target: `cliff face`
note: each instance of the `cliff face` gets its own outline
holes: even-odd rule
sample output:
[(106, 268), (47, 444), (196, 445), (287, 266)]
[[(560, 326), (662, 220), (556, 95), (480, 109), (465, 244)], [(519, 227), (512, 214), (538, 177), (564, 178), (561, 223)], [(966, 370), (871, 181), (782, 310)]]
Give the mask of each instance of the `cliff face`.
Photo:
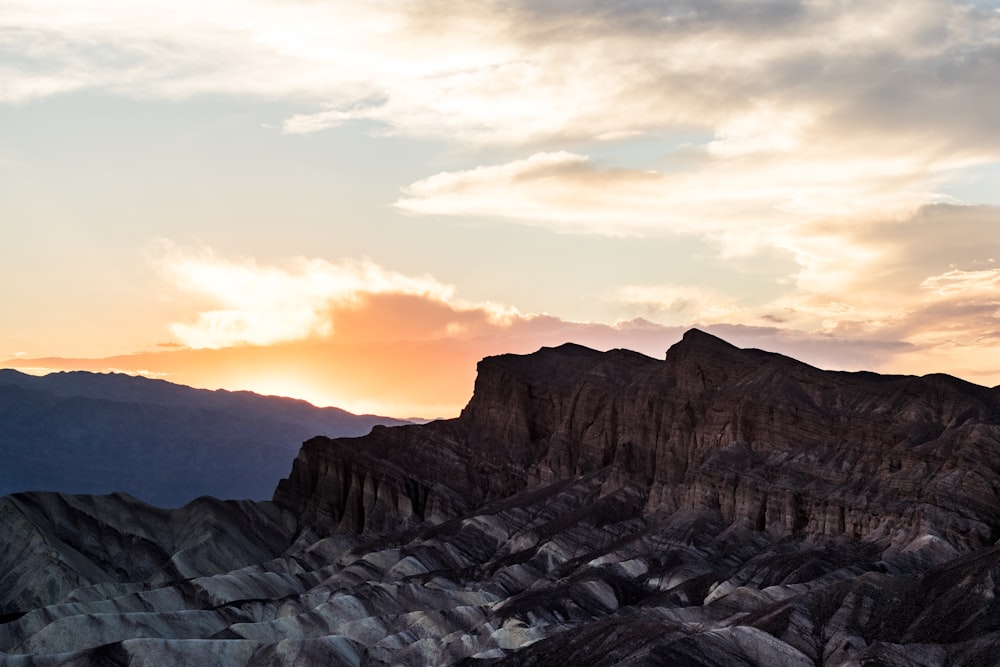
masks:
[(825, 537), (847, 536), (902, 550), (916, 540), (942, 539), (961, 551), (993, 543), (1000, 532), (1000, 393), (946, 376), (911, 377), (822, 371), (778, 354), (740, 349), (693, 329), (659, 361), (628, 351), (598, 352), (570, 344), (528, 355), (501, 355), (480, 361), (474, 396), (458, 419), (416, 427), (377, 430), (365, 438), (309, 441), (296, 459), (291, 477), (280, 484), (274, 500), (324, 527), (376, 532), (391, 526), (438, 522), (482, 502), (563, 479), (606, 470), (605, 493), (630, 486), (642, 494), (646, 511), (715, 510), (728, 523), (743, 520), (776, 536)]
[(0, 500), (0, 663), (2, 665), (500, 665), (676, 664), (709, 667), (972, 666), (996, 664), (1000, 649), (1000, 405), (998, 392), (944, 376), (897, 377), (821, 371), (779, 355), (740, 349), (693, 330), (660, 361), (626, 351), (601, 353), (574, 345), (482, 360), (474, 396), (459, 418), (425, 425), (375, 429), (367, 437), (308, 440), (271, 503), (196, 501), (176, 511), (157, 510), (129, 498), (22, 494)]

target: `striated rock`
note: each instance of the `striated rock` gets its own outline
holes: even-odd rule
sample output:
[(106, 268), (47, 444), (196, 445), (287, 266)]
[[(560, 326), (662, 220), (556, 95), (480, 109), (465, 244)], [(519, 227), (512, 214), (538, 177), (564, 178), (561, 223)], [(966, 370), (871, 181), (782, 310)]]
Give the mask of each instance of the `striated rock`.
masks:
[[(109, 496), (68, 496), (51, 493), (26, 493), (0, 498), (0, 525), (4, 534), (0, 554), (0, 615), (9, 618), (29, 609), (48, 606), (60, 600), (87, 602), (138, 590), (131, 583), (154, 587), (163, 582), (225, 572), (275, 556), (291, 544), (296, 526), (295, 517), (271, 504), (201, 498), (177, 510), (160, 510), (121, 493)], [(141, 608), (141, 612), (162, 608), (162, 600)]]
[(739, 348), (692, 330), (659, 361), (629, 351), (598, 352), (574, 345), (482, 360), (473, 398), (458, 419), (375, 430), (361, 438), (315, 438), (305, 443), (271, 503), (199, 501), (177, 511), (156, 510), (125, 496), (94, 497), (24, 494), (0, 500), (4, 616), (0, 620), (1, 665), (429, 665), (584, 665), (661, 664), (727, 666), (993, 665), (1000, 648), (1000, 392), (944, 376), (911, 377), (822, 371), (779, 355)]
[(622, 350), (602, 353), (570, 344), (529, 355), (503, 355), (482, 360), (473, 398), (457, 420), (399, 429), (379, 429), (359, 440), (316, 439), (306, 444), (273, 500), (324, 527), (370, 532), (433, 521), (538, 484), (609, 469), (608, 490), (630, 483), (644, 486), (646, 510), (717, 509), (729, 523), (743, 519), (777, 536), (858, 538), (904, 550), (917, 541), (940, 540), (959, 551), (991, 544), (1000, 536), (1000, 392), (944, 376), (911, 377), (822, 371), (777, 354), (740, 349), (694, 329), (668, 351), (665, 363)]

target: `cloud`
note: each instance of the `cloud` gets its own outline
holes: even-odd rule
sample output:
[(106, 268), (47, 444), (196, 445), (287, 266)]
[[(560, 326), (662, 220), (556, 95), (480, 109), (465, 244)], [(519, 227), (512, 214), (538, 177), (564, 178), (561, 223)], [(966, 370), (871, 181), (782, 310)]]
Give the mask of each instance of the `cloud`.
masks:
[(869, 215), (855, 218), (816, 220), (801, 226), (782, 243), (795, 255), (800, 270), (795, 278), (797, 290), (785, 305), (792, 308), (808, 309), (809, 304), (839, 302), (851, 304), (854, 319), (889, 320), (900, 317), (920, 303), (943, 296), (927, 288), (945, 284), (940, 276), (951, 271), (974, 272), (991, 268), (1000, 254), (1000, 237), (996, 233), (1000, 218), (1000, 208), (988, 206), (957, 206), (940, 204), (922, 207), (910, 215), (890, 216)]
[[(714, 240), (723, 256), (753, 256), (776, 250), (791, 254), (797, 269), (773, 277), (790, 287), (771, 303), (752, 303), (734, 296), (738, 289), (731, 285), (717, 289), (673, 284), (622, 286), (616, 294), (617, 301), (661, 322), (771, 324), (779, 322), (789, 330), (904, 341), (914, 345), (907, 353), (938, 347), (937, 361), (952, 364), (941, 355), (951, 340), (990, 341), (990, 331), (1000, 330), (996, 304), (995, 259), (1000, 256), (1000, 207), (933, 203), (929, 172), (914, 161), (855, 158), (848, 161), (796, 166), (799, 154), (717, 158), (709, 155), (684, 172), (618, 169), (598, 164), (579, 153), (539, 153), (527, 159), (436, 175), (411, 184), (396, 205), (411, 213), (499, 217), (561, 230), (608, 234), (692, 234)], [(1000, 352), (990, 344), (981, 349), (988, 355)], [(955, 372), (968, 373), (970, 365), (964, 361)]]
[(557, 317), (522, 313), (513, 306), (488, 302), (472, 302), (456, 296), (454, 288), (428, 275), (411, 276), (386, 269), (367, 259), (342, 259), (334, 262), (315, 258), (296, 258), (277, 265), (262, 264), (253, 258), (228, 259), (207, 248), (192, 252), (164, 241), (154, 262), (174, 291), (193, 298), (192, 307), (197, 310), (189, 320), (170, 324), (170, 329), (183, 346), (194, 349), (273, 345), (304, 341), (357, 345), (426, 341), (487, 339), (498, 336), (510, 340), (549, 340), (560, 331), (602, 345), (624, 332), (642, 335), (649, 330), (662, 331), (659, 326), (639, 320), (614, 324), (568, 322)]
[[(480, 2), (443, 4), (437, 1), (292, 3), (263, 0), (223, 0), (211, 3), (107, 0), (87, 4), (36, 0), (0, 0), (6, 48), (0, 55), (0, 100), (19, 102), (73, 90), (96, 90), (134, 97), (175, 99), (208, 94), (285, 100), (298, 109), (280, 124), (285, 132), (303, 134), (362, 120), (382, 133), (443, 141), (466, 148), (515, 147), (522, 159), (442, 172), (410, 183), (396, 206), (413, 213), (488, 217), (601, 234), (703, 233), (722, 239), (728, 253), (772, 243), (789, 225), (819, 217), (911, 213), (920, 205), (941, 201), (940, 188), (964, 168), (1000, 161), (1000, 133), (993, 114), (1000, 97), (1000, 13), (956, 0), (714, 2)], [(638, 135), (663, 146), (655, 169), (637, 168), (623, 149), (617, 164), (591, 160), (585, 146), (596, 141), (615, 143)]]
[(1000, 294), (997, 290), (1000, 285), (1000, 269), (995, 269), (972, 271), (965, 271), (954, 269), (943, 274), (929, 277), (922, 281), (921, 287), (928, 289), (943, 297), (962, 297), (986, 294), (1000, 298)]
[(933, 193), (919, 188), (926, 185), (926, 174), (914, 165), (897, 161), (894, 169), (877, 158), (858, 157), (843, 162), (817, 160), (803, 165), (801, 155), (760, 156), (750, 159), (718, 159), (705, 155), (688, 163), (682, 171), (635, 170), (601, 166), (583, 155), (565, 152), (539, 153), (522, 160), (453, 172), (442, 172), (408, 185), (395, 205), (402, 210), (420, 214), (491, 217), (573, 231), (615, 235), (697, 234), (721, 240), (731, 252), (743, 252), (763, 244), (774, 245), (789, 235), (788, 227), (828, 216), (857, 216), (863, 213), (894, 211), (909, 213), (933, 197)]
[[(275, 264), (220, 256), (209, 250), (192, 251), (165, 244), (157, 261), (173, 292), (191, 297), (189, 316), (171, 327), (184, 346), (160, 346), (149, 352), (98, 359), (10, 359), (4, 366), (134, 372), (201, 387), (239, 389), (296, 396), (321, 404), (399, 416), (454, 416), (471, 396), (476, 364), (485, 355), (527, 352), (572, 341), (598, 349), (627, 348), (658, 358), (691, 326), (699, 326), (738, 345), (780, 352), (824, 368), (926, 373), (943, 371), (990, 384), (1000, 383), (1000, 370), (980, 363), (1000, 351), (1000, 298), (997, 293), (1000, 270), (989, 268), (951, 269), (910, 281), (913, 295), (897, 291), (899, 314), (879, 323), (858, 319), (849, 294), (836, 295), (845, 301), (827, 303), (826, 315), (836, 320), (825, 327), (805, 328), (803, 313), (771, 304), (755, 307), (725, 293), (702, 287), (659, 285), (626, 285), (610, 296), (643, 311), (644, 316), (615, 323), (576, 322), (549, 315), (523, 313), (510, 306), (467, 301), (432, 276), (407, 276), (365, 260), (300, 258)], [(982, 211), (948, 210), (975, 220)], [(920, 220), (938, 220), (943, 211), (929, 211)], [(900, 240), (904, 234), (876, 233)]]
[[(621, 285), (603, 297), (648, 320), (651, 328), (738, 324), (769, 329), (779, 322), (782, 329), (818, 336), (915, 342), (936, 332), (983, 341), (1000, 328), (1000, 242), (993, 232), (1000, 221), (1000, 207), (932, 206), (903, 219), (848, 221), (833, 226), (829, 221), (804, 226), (795, 241), (799, 264), (793, 288), (770, 301), (738, 295), (730, 286), (712, 288), (700, 285), (650, 284)], [(191, 318), (170, 325), (177, 340), (191, 348), (263, 345), (304, 340), (324, 340), (350, 344), (429, 340), (469, 340), (481, 337), (529, 338), (534, 341), (562, 330), (604, 344), (608, 337), (642, 330), (629, 323), (609, 325), (569, 322), (553, 316), (520, 312), (514, 305), (470, 301), (459, 296), (455, 287), (426, 274), (413, 276), (387, 269), (367, 259), (296, 258), (277, 264), (263, 264), (252, 258), (227, 259), (208, 249), (191, 251), (164, 242), (154, 262), (175, 291), (187, 295), (196, 311)]]
[(305, 108), (286, 122), (287, 131), (312, 131), (354, 119), (376, 120), (392, 133), (477, 143), (520, 143), (568, 140), (691, 126), (715, 130), (718, 151), (789, 147), (836, 129), (846, 144), (878, 148), (919, 135), (951, 150), (996, 151), (998, 135), (990, 111), (996, 107), (1000, 15), (962, 2), (938, 0), (830, 1), (600, 3), (476, 2), (458, 6), (434, 1), (294, 3), (258, 0), (221, 0), (212, 4), (155, 0), (139, 5), (121, 0), (75, 3), (46, 0), (4, 0), (0, 6), (6, 23), (1, 99), (20, 101), (71, 90), (100, 89), (128, 95), (175, 98), (203, 94), (260, 95), (299, 101)]
[(936, 205), (921, 208), (911, 216), (843, 222), (827, 220), (804, 226), (789, 244), (796, 252), (801, 269), (795, 279), (795, 290), (769, 305), (773, 312), (782, 314), (782, 327), (828, 333), (838, 337), (905, 341), (909, 347), (880, 359), (874, 368), (893, 372), (916, 373), (944, 372), (994, 384), (1000, 381), (1000, 334), (1000, 272), (995, 261), (1000, 254), (1000, 238), (996, 233), (1000, 219), (999, 207)]
[[(453, 288), (427, 276), (414, 277), (383, 269), (368, 259), (357, 260), (347, 259), (334, 263), (319, 259), (295, 258), (283, 266), (263, 266), (252, 258), (234, 260), (220, 257), (210, 250), (192, 253), (165, 242), (156, 263), (177, 288), (207, 301), (211, 307), (198, 313), (194, 321), (173, 323), (170, 328), (179, 341), (192, 348), (217, 348), (245, 344), (260, 345), (332, 335), (336, 324), (331, 315), (333, 310), (348, 311), (359, 306), (363, 300), (386, 294), (402, 297), (416, 297), (432, 303), (445, 304), (452, 300)], [(487, 312), (487, 317), (501, 317), (501, 310), (495, 309)]]

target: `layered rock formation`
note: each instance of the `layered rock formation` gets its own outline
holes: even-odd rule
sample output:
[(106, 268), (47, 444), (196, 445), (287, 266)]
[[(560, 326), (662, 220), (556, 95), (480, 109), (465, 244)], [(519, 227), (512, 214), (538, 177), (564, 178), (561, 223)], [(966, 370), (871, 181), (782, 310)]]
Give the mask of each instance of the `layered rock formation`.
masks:
[(572, 345), (482, 360), (473, 398), (459, 419), (375, 430), (363, 438), (307, 441), (271, 503), (210, 504), (163, 513), (122, 497), (96, 498), (25, 494), (2, 501), (4, 544), (28, 545), (3, 551), (1, 567), (16, 574), (3, 580), (2, 664), (510, 665), (992, 665), (1000, 654), (1000, 545), (1000, 392), (945, 376), (897, 377), (821, 371), (779, 355), (737, 348), (693, 330), (660, 361), (625, 351), (602, 353)]
[(942, 539), (962, 551), (991, 544), (1000, 536), (1000, 499), (995, 482), (1000, 478), (1000, 392), (942, 375), (915, 377), (822, 371), (780, 355), (738, 348), (694, 329), (660, 361), (627, 351), (598, 352), (570, 344), (526, 356), (505, 355), (482, 360), (473, 398), (458, 420), (400, 429), (378, 429), (358, 444), (316, 439), (305, 444), (289, 478), (280, 484), (274, 500), (324, 526), (369, 531), (448, 516), (483, 502), (538, 485), (607, 469), (607, 491), (630, 484), (643, 490), (646, 511), (715, 510), (728, 522), (744, 519), (776, 536), (845, 537), (876, 541), (902, 550), (915, 540)]

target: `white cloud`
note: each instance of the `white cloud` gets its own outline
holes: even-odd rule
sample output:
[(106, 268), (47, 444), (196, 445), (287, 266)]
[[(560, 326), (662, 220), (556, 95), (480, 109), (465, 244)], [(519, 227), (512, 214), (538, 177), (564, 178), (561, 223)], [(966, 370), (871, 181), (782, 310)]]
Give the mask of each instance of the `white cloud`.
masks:
[(335, 110), (327, 111), (309, 114), (296, 114), (282, 122), (282, 130), (289, 134), (307, 134), (335, 127), (351, 120), (353, 116), (347, 112)]
[(196, 254), (181, 250), (167, 243), (158, 265), (179, 290), (199, 296), (212, 305), (198, 313), (195, 322), (171, 324), (171, 331), (178, 340), (191, 348), (218, 348), (242, 344), (263, 345), (333, 334), (335, 325), (330, 316), (331, 307), (355, 304), (367, 295), (396, 294), (416, 296), (439, 302), (451, 302), (454, 289), (428, 276), (414, 277), (383, 269), (369, 260), (344, 260), (334, 263), (319, 259), (298, 258), (282, 266), (261, 265), (251, 258), (235, 260), (220, 257), (208, 249)]
[(1000, 269), (965, 271), (954, 269), (942, 274), (928, 277), (921, 283), (921, 287), (932, 291), (941, 297), (966, 296), (987, 293), (1000, 301)]
[(300, 100), (304, 109), (285, 124), (288, 131), (305, 132), (353, 119), (382, 121), (390, 132), (475, 143), (514, 143), (628, 135), (651, 130), (696, 126), (716, 133), (715, 150), (726, 153), (786, 149), (836, 129), (843, 142), (874, 148), (915, 131), (974, 152), (989, 144), (991, 156), (997, 149), (997, 134), (989, 113), (1000, 94), (995, 87), (1000, 16), (957, 2), (930, 0), (785, 2), (762, 4), (589, 3), (566, 6), (531, 2), (440, 3), (435, 1), (294, 3), (260, 0), (218, 0), (214, 2), (0, 0), (6, 46), (0, 99), (20, 101), (68, 90), (101, 89), (132, 95), (176, 98), (207, 93), (251, 94)]
[(697, 234), (720, 240), (729, 254), (747, 253), (762, 245), (779, 245), (794, 235), (789, 227), (823, 216), (855, 216), (890, 210), (910, 214), (934, 195), (920, 189), (926, 174), (914, 166), (921, 160), (915, 155), (907, 166), (901, 158), (888, 165), (877, 158), (860, 157), (840, 162), (819, 158), (803, 165), (800, 154), (721, 160), (706, 155), (692, 162), (682, 171), (630, 170), (602, 166), (577, 153), (540, 153), (513, 162), (433, 175), (405, 187), (396, 207), (418, 214), (482, 216), (547, 226), (562, 230), (606, 234)]
[[(939, 200), (939, 185), (959, 168), (1000, 161), (1000, 133), (992, 111), (1000, 106), (1000, 16), (961, 2), (940, 0), (742, 3), (594, 3), (476, 2), (445, 5), (434, 1), (289, 3), (266, 0), (221, 0), (217, 2), (0, 0), (6, 47), (0, 58), (0, 100), (19, 102), (71, 90), (102, 90), (129, 96), (179, 98), (203, 94), (253, 95), (290, 100), (301, 107), (281, 124), (286, 133), (304, 134), (358, 120), (375, 121), (385, 132), (475, 146), (502, 145), (528, 147), (525, 159), (433, 175), (410, 184), (398, 205), (411, 212), (494, 217), (607, 234), (702, 233), (720, 238), (729, 252), (744, 252), (783, 234), (788, 223), (820, 216), (850, 216), (888, 209), (911, 213), (917, 205)], [(688, 147), (665, 145), (657, 171), (593, 164), (578, 152), (537, 152), (538, 148), (618, 139), (662, 132), (694, 133), (702, 144)]]
[(810, 120), (809, 114), (800, 109), (784, 110), (772, 107), (750, 109), (745, 113), (719, 124), (716, 131), (717, 138), (706, 145), (710, 155), (725, 158), (764, 153), (787, 153), (802, 148), (803, 138)]

